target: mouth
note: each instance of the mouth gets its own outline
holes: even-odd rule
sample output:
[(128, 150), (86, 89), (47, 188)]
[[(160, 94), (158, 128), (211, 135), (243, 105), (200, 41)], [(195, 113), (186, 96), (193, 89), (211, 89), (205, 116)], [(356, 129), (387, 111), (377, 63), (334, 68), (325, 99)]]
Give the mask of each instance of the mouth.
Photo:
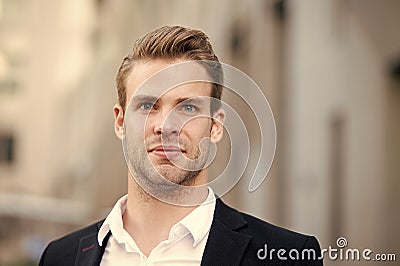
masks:
[(148, 149), (148, 153), (156, 156), (162, 158), (169, 158), (176, 157), (186, 152), (184, 150), (177, 146), (169, 145), (159, 145), (149, 150)]

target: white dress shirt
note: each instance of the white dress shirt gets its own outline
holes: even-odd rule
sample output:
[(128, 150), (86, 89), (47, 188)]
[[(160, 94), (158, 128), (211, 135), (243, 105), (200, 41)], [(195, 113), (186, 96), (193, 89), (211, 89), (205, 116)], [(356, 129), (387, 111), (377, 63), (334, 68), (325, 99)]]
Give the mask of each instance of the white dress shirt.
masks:
[(119, 199), (107, 217), (100, 229), (98, 235), (98, 241), (101, 247), (103, 241), (107, 234), (111, 231), (111, 235), (107, 243), (100, 266), (119, 265), (117, 266), (132, 265), (172, 265), (176, 266), (183, 265), (200, 265), (212, 222), (215, 208), (215, 197), (211, 188), (209, 188), (207, 199), (199, 206), (177, 223), (171, 227), (168, 239), (160, 242), (151, 252), (147, 258), (138, 247), (134, 240), (123, 227), (123, 222), (122, 217), (126, 209), (127, 199), (127, 194)]

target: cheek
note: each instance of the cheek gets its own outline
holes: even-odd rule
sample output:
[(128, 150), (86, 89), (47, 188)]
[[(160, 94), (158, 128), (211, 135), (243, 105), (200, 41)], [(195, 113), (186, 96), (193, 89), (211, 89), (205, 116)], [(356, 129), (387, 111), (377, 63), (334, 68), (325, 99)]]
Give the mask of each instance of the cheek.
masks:
[(147, 125), (150, 123), (146, 123), (146, 117), (145, 117), (131, 113), (130, 115), (126, 117), (125, 124), (127, 130), (126, 133), (130, 135), (126, 137), (131, 137), (135, 139), (141, 139), (143, 140), (144, 135), (148, 134), (148, 130), (149, 126)]
[(210, 119), (208, 118), (198, 118), (192, 120), (185, 124), (185, 125), (182, 129), (180, 134), (185, 136), (192, 141), (198, 143), (200, 142), (202, 138), (211, 136), (210, 135), (211, 126)]

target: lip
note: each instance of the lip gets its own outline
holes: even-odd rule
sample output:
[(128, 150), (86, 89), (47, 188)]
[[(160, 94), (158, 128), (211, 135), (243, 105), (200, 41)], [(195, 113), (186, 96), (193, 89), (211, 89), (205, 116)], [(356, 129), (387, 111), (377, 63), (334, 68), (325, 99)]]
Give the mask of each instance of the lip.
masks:
[(148, 151), (150, 153), (162, 158), (169, 158), (178, 156), (183, 153), (185, 153), (185, 151), (180, 148), (180, 147), (172, 145), (158, 145)]

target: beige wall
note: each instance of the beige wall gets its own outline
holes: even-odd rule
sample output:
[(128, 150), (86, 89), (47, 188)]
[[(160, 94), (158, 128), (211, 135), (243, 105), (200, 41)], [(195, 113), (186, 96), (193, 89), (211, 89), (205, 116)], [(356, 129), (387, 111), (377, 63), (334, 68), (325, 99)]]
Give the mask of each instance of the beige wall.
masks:
[(398, 132), (399, 85), (394, 85), (388, 69), (390, 61), (399, 56), (400, 40), (397, 30), (400, 20), (394, 11), (400, 8), (399, 1), (291, 1), (289, 7), (289, 18), (286, 32), (287, 36), (286, 77), (287, 137), (285, 144), (287, 186), (289, 198), (285, 208), (287, 225), (305, 232), (313, 232), (319, 235), (324, 246), (335, 245), (336, 237), (345, 236), (352, 247), (371, 248), (377, 251), (395, 252), (399, 250), (398, 234), (394, 224), (399, 222), (398, 208), (395, 203), (398, 199), (398, 185), (399, 169), (394, 162), (399, 155), (400, 147), (394, 132)]

